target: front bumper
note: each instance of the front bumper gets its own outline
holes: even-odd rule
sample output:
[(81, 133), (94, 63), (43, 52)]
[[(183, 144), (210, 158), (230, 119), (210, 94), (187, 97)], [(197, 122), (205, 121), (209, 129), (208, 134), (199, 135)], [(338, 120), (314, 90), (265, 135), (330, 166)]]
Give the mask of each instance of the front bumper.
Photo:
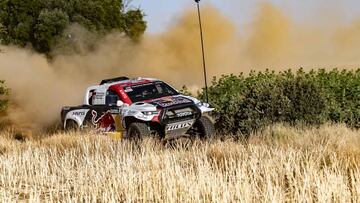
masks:
[(165, 135), (168, 137), (175, 137), (179, 136), (184, 135), (191, 129), (194, 124), (196, 120), (187, 120), (189, 121), (184, 121), (176, 123), (169, 124), (165, 126)]

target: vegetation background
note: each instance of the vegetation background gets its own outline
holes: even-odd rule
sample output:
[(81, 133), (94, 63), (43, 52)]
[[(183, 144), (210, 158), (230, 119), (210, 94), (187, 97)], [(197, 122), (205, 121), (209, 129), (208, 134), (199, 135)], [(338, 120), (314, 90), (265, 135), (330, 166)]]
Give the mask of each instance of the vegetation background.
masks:
[[(207, 141), (197, 140), (164, 144), (155, 139), (147, 138), (139, 145), (129, 141), (115, 142), (106, 137), (87, 133), (82, 134), (57, 132), (48, 134), (35, 132), (17, 133), (15, 129), (0, 129), (0, 202), (22, 201), (115, 202), (121, 201), (206, 202), (231, 202), (235, 201), (254, 202), (292, 201), (307, 202), (358, 202), (360, 197), (359, 167), (360, 159), (360, 134), (357, 130), (360, 126), (360, 70), (327, 70), (305, 71), (301, 69), (296, 72), (289, 71), (279, 72), (269, 71), (235, 75), (226, 75), (214, 79), (209, 91), (211, 104), (216, 108), (214, 116), (219, 136)], [(142, 10), (128, 7), (126, 2), (119, 0), (1, 0), (0, 5), (0, 44), (19, 46), (45, 55), (50, 62), (57, 50), (68, 54), (81, 52), (82, 47), (77, 46), (79, 40), (87, 40), (85, 50), (91, 50), (97, 40), (113, 32), (129, 37), (135, 44), (140, 41), (146, 27)], [(4, 81), (0, 81), (0, 123), (9, 109), (8, 96), (10, 92)], [(188, 43), (194, 46), (193, 41), (171, 33), (165, 39), (176, 44)], [(184, 30), (195, 25), (186, 20), (193, 19), (187, 16), (180, 24), (188, 25), (174, 30), (183, 34)], [(224, 24), (224, 19), (214, 15), (217, 23), (212, 29), (220, 30), (217, 25)], [(253, 41), (257, 45), (262, 45), (263, 33), (258, 34)], [(265, 17), (272, 16), (274, 10), (267, 6), (264, 11)], [(273, 51), (269, 50), (260, 55), (266, 58)], [(281, 16), (275, 15), (274, 23), (282, 20)], [(178, 54), (187, 57), (182, 48)], [(255, 46), (253, 51), (262, 50), (260, 46)], [(203, 98), (203, 91), (198, 96)], [(21, 55), (28, 57), (29, 53)]]
[[(219, 129), (226, 129), (221, 133), (227, 133), (247, 135), (266, 126), (279, 122), (294, 124), (301, 124), (318, 125), (326, 122), (339, 123), (345, 123), (351, 127), (360, 128), (360, 114), (359, 107), (360, 87), (359, 70), (337, 70), (329, 71), (321, 70), (306, 72), (301, 69), (295, 73), (288, 71), (277, 73), (273, 71), (253, 72), (249, 74), (231, 75), (224, 76), (218, 79), (214, 78), (209, 94), (211, 103), (216, 109), (216, 124)], [(83, 47), (78, 47), (76, 41), (85, 40), (90, 41), (84, 44), (87, 50), (91, 50), (97, 40), (112, 32), (122, 33), (135, 41), (140, 39), (146, 29), (146, 23), (144, 19), (144, 13), (138, 8), (134, 9), (128, 6), (129, 1), (115, 0), (108, 0), (104, 1), (66, 0), (55, 1), (51, 0), (34, 0), (27, 2), (16, 0), (5, 0), (0, 3), (0, 43), (7, 45), (14, 45), (31, 48), (38, 52), (46, 54), (50, 61), (54, 50), (69, 54), (80, 52)], [(5, 95), (0, 98), (0, 110), (4, 112), (9, 102), (3, 97), (9, 93), (3, 80), (0, 85), (0, 95)], [(88, 34), (79, 35), (80, 31)]]
[(71, 27), (78, 25), (84, 28), (88, 31), (97, 35), (102, 36), (111, 32), (118, 32), (123, 33), (135, 40), (139, 39), (146, 29), (146, 23), (143, 18), (145, 14), (139, 9), (133, 9), (127, 8), (127, 2), (122, 0), (32, 0), (28, 1), (16, 0), (4, 0), (0, 2), (0, 42), (4, 44), (11, 44), (26, 47), (30, 47), (41, 53), (50, 54), (51, 50), (57, 45), (66, 43), (66, 46), (71, 46), (77, 39), (72, 38)]
[(209, 96), (211, 103), (216, 109), (216, 124), (219, 129), (223, 129), (221, 133), (228, 133), (242, 135), (247, 135), (253, 131), (256, 131), (268, 125), (272, 125), (276, 123), (286, 123), (292, 125), (313, 125), (318, 126), (325, 123), (344, 123), (353, 128), (360, 128), (360, 69), (354, 70), (341, 70), (335, 69), (331, 71), (327, 71), (323, 69), (314, 70), (307, 72), (300, 68), (296, 73), (290, 70), (282, 72), (277, 72), (268, 70), (264, 72), (251, 72), (249, 75), (241, 74), (237, 76), (233, 75), (225, 75), (218, 79), (214, 78), (212, 85), (209, 89)]

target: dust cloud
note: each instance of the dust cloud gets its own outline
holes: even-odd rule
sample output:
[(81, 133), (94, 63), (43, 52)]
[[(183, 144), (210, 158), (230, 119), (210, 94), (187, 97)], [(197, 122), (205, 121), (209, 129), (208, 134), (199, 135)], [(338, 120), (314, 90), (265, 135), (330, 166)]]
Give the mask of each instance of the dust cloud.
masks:
[[(203, 83), (201, 55), (197, 15), (195, 9), (183, 13), (165, 32), (154, 35), (147, 34), (136, 44), (119, 33), (113, 33), (99, 39), (77, 25), (73, 25), (64, 32), (71, 37), (70, 42), (61, 42), (53, 51), (53, 56), (51, 60), (28, 49), (22, 49), (10, 46), (0, 48), (0, 79), (5, 79), (12, 91), (11, 98), (12, 104), (8, 113), (9, 119), (19, 126), (31, 128), (38, 128), (58, 120), (61, 106), (81, 104), (83, 92), (88, 85), (96, 84), (102, 79), (117, 76), (142, 77), (157, 77), (179, 87), (185, 84), (192, 89), (200, 88)], [(223, 74), (235, 73), (269, 69), (278, 70), (303, 67), (308, 68), (354, 68), (360, 64), (360, 20), (345, 24), (335, 24), (325, 28), (306, 25), (299, 25), (272, 4), (264, 3), (259, 5), (259, 10), (255, 16), (253, 22), (243, 30), (239, 31), (234, 23), (212, 6), (203, 7), (203, 14), (207, 64), (209, 75), (216, 76)], [(73, 45), (75, 49), (67, 50), (67, 43)], [(97, 41), (90, 46), (86, 44), (90, 41)]]

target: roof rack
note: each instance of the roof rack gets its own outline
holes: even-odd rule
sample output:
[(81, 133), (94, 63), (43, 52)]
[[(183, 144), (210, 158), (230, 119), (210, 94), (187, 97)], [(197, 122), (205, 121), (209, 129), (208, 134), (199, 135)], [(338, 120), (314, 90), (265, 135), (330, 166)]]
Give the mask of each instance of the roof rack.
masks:
[(116, 78), (109, 79), (103, 80), (101, 81), (100, 85), (111, 83), (122, 81), (126, 80), (130, 80), (129, 79), (128, 77), (118, 77)]

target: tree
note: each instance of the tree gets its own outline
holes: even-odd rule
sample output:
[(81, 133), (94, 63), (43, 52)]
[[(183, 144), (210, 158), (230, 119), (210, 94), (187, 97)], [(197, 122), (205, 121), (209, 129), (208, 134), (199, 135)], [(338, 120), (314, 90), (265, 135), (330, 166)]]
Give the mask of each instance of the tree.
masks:
[(10, 89), (6, 88), (5, 83), (3, 80), (0, 80), (0, 113), (3, 113), (5, 111), (7, 107), (8, 101), (5, 97), (9, 94), (9, 90)]
[(13, 44), (21, 46), (31, 46), (37, 51), (43, 53), (49, 53), (52, 47), (54, 47), (58, 41), (62, 36), (63, 31), (72, 24), (78, 24), (90, 31), (102, 35), (114, 31), (125, 33), (126, 35), (135, 40), (139, 39), (146, 29), (146, 24), (143, 12), (139, 9), (126, 9), (122, 0), (30, 0), (26, 1), (20, 0), (2, 0), (0, 3), (0, 43), (7, 44)]

